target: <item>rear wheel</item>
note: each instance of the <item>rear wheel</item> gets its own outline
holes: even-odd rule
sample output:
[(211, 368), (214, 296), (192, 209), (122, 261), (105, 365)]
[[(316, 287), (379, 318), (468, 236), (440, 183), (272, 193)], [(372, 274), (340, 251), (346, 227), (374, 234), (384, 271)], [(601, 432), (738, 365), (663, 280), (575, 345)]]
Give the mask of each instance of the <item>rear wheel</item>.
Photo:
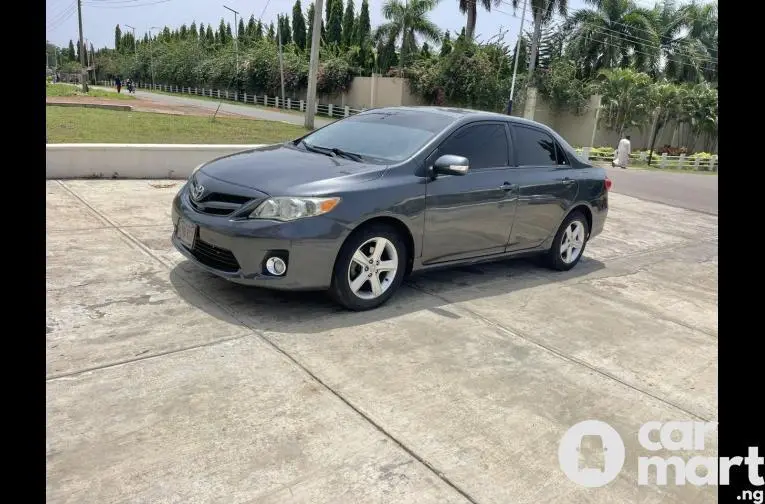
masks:
[(581, 258), (586, 246), (587, 238), (589, 234), (589, 228), (587, 220), (583, 213), (577, 211), (570, 214), (561, 225), (550, 249), (547, 255), (547, 261), (549, 266), (554, 269), (561, 271), (566, 271), (571, 269), (578, 263)]
[(395, 229), (385, 225), (371, 225), (356, 232), (346, 240), (336, 260), (330, 293), (337, 302), (350, 310), (361, 311), (376, 308), (391, 298), (403, 280), (407, 262), (407, 252), (405, 244)]

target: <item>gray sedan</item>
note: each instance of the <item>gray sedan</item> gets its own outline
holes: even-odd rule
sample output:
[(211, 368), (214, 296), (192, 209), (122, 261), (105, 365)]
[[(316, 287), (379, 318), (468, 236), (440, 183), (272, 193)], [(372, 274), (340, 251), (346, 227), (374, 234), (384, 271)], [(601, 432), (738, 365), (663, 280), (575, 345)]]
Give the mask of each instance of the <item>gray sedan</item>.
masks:
[(431, 269), (501, 259), (522, 254), (544, 254), (548, 265), (557, 270), (570, 270), (581, 258), (588, 240), (602, 231), (608, 210), (608, 193), (611, 183), (604, 170), (582, 161), (564, 139), (544, 125), (514, 117), (462, 109), (427, 107), (395, 107), (370, 110), (328, 125), (296, 140), (222, 157), (199, 166), (172, 201), (173, 244), (186, 257), (208, 271), (234, 282), (268, 288), (298, 290), (328, 290), (336, 301), (351, 310), (373, 309), (387, 301), (410, 273)]

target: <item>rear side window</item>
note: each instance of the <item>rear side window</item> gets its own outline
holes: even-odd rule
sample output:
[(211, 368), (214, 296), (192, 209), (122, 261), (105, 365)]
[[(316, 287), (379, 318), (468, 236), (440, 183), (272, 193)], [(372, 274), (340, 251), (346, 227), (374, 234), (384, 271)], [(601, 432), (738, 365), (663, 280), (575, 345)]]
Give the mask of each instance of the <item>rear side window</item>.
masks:
[(462, 156), (468, 159), (471, 170), (476, 169), (509, 166), (508, 155), (509, 146), (505, 126), (501, 124), (480, 124), (463, 127), (447, 139), (439, 148), (439, 156), (448, 154)]
[[(558, 164), (558, 153), (561, 149), (550, 135), (539, 130), (520, 126), (514, 127), (517, 156), (517, 161), (519, 166), (554, 166)], [(561, 158), (565, 162), (565, 155)]]

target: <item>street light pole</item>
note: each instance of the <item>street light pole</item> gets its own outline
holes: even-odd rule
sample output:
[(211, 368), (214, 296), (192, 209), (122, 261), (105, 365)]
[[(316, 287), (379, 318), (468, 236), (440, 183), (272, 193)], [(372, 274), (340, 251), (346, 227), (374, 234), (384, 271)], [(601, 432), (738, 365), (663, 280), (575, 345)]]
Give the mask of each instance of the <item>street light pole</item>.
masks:
[(280, 67), (281, 87), (281, 108), (285, 108), (285, 85), (284, 81), (283, 58), (282, 48), (281, 19), (282, 19), (280, 15), (278, 19), (277, 30), (277, 35), (279, 46), (279, 63)]
[(82, 82), (82, 89), (83, 93), (88, 93), (88, 85), (86, 81), (85, 74), (85, 56), (84, 52), (85, 46), (85, 42), (83, 36), (82, 13), (82, 0), (77, 0), (78, 17), (79, 31), (79, 39), (80, 59), (81, 69), (80, 74)]
[(514, 91), (516, 79), (518, 64), (520, 48), (523, 32), (523, 27), (525, 19), (525, 14), (528, 0), (524, 0), (522, 12), (521, 22), (519, 31), (515, 57), (514, 67), (511, 86), (510, 97), (507, 112), (509, 116), (512, 112), (512, 108), (514, 96)]
[(316, 0), (315, 4), (312, 35), (310, 61), (306, 102), (305, 120), (304, 125), (306, 129), (314, 129), (314, 119), (316, 103), (316, 91), (319, 60), (319, 53), (321, 33), (323, 0)]
[(237, 78), (237, 91), (238, 89), (238, 71), (239, 67), (238, 62), (238, 39), (239, 35), (238, 30), (238, 18), (239, 12), (225, 5), (223, 5), (224, 8), (234, 13), (235, 21), (235, 38), (234, 42), (235, 50), (235, 78)]

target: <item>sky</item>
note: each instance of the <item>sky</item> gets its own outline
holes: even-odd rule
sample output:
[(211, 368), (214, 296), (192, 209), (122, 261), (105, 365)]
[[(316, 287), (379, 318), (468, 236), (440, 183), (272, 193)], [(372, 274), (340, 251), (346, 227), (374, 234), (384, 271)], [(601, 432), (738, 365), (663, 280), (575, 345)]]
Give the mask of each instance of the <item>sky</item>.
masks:
[[(223, 8), (224, 4), (240, 12), (247, 22), (251, 14), (269, 24), (279, 13), (291, 13), (295, 0), (82, 0), (83, 31), (85, 39), (96, 48), (114, 47), (114, 27), (119, 24), (123, 32), (130, 30), (125, 25), (135, 26), (137, 35), (141, 36), (153, 26), (176, 28), (194, 21), (217, 26), (221, 16), (234, 27), (234, 14)], [(76, 0), (46, 0), (46, 39), (61, 47), (66, 47), (70, 39), (76, 43), (78, 35)], [(514, 15), (509, 0), (502, 0), (502, 5), (489, 13), (479, 8), (475, 33), (478, 40), (485, 40), (506, 30), (505, 41), (511, 44), (515, 43), (521, 19), (521, 9)], [(443, 30), (459, 33), (465, 23), (465, 16), (458, 11), (458, 0), (442, 0), (430, 14), (430, 19)], [(385, 21), (380, 12), (385, 0), (369, 0), (371, 21), (373, 28)], [(583, 0), (569, 0), (569, 9), (580, 9), (585, 6)], [(530, 13), (526, 12), (525, 32), (530, 28)], [(354, 0), (356, 13), (360, 12), (361, 0)], [(639, 4), (651, 5), (651, 0), (637, 0)], [(300, 0), (306, 10), (310, 0)]]

